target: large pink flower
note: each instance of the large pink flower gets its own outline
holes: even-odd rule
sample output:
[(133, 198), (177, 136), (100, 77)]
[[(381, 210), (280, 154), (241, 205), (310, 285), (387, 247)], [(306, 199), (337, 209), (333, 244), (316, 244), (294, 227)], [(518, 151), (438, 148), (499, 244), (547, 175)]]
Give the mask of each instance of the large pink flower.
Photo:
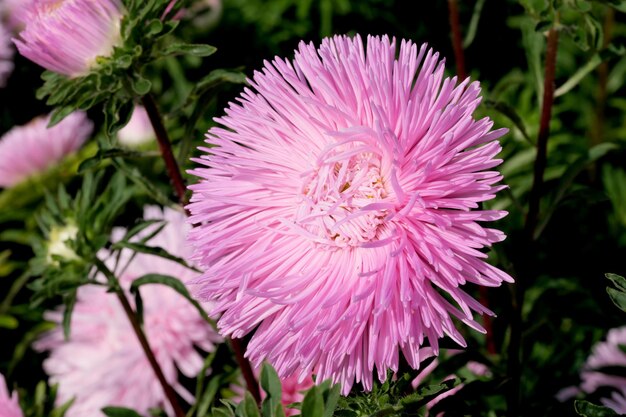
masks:
[(79, 148), (90, 135), (93, 129), (93, 124), (87, 118), (85, 113), (77, 112), (70, 115), (52, 128), (47, 128), (49, 117), (39, 117), (34, 119), (26, 125), (15, 127), (0, 138), (0, 187), (10, 187), (32, 176), (43, 172)]
[(480, 101), (478, 83), (444, 78), (444, 63), (434, 51), (403, 40), (398, 51), (395, 39), (370, 37), (365, 47), (360, 37), (338, 36), (323, 40), (320, 48), (301, 42), (293, 62), (277, 58), (254, 75), (251, 85), (218, 121), (224, 126), (210, 129), (204, 155), (194, 161), (201, 166), (190, 172), (201, 180), (193, 186), (190, 223), (199, 224), (189, 235), (197, 262), (205, 271), (196, 281), (195, 294), (201, 299), (214, 301), (221, 333), (238, 338), (254, 331), (246, 354), (256, 366), (266, 358), (283, 377), (316, 373), (318, 382), (330, 378), (341, 383), (346, 394), (355, 380), (370, 390), (375, 366), (380, 380), (384, 380), (388, 369), (397, 370), (400, 351), (414, 368), (418, 368), (424, 339), (438, 352), (438, 339), (447, 336), (464, 346), (464, 340), (453, 324), (453, 317), (480, 331), (485, 331), (473, 318), (473, 311), (492, 314), (466, 293), (468, 284), (496, 286), (512, 278), (485, 262), (483, 249), (505, 238), (502, 232), (481, 226), (478, 222), (500, 220), (506, 212), (476, 209), (503, 187), (495, 185), (503, 177), (492, 169), (502, 162), (494, 157), (501, 149), (497, 140), (506, 129), (491, 131), (492, 123), (488, 118), (475, 120), (472, 114)]
[[(50, 350), (50, 356), (43, 364), (53, 383), (59, 383), (58, 400), (61, 404), (75, 396), (75, 400), (66, 417), (100, 416), (100, 408), (109, 405), (132, 407), (147, 416), (150, 407), (169, 407), (162, 389), (131, 327), (117, 298), (100, 286), (86, 286), (79, 289), (78, 298), (72, 318), (70, 340), (65, 342), (61, 328), (55, 329), (36, 344), (37, 350)], [(211, 352), (220, 338), (187, 300), (170, 288), (162, 285), (149, 285), (141, 289), (144, 306), (144, 327), (148, 339), (167, 380), (187, 402), (194, 402), (193, 396), (178, 382), (178, 369), (187, 377), (194, 377), (202, 370), (203, 358), (195, 347)], [(127, 287), (135, 278), (148, 273), (158, 273), (174, 276), (186, 282), (195, 272), (172, 261), (149, 255), (138, 255), (131, 259), (130, 252), (124, 252), (117, 271), (123, 286)], [(145, 210), (145, 218), (158, 219), (165, 217), (167, 225), (149, 244), (162, 247), (179, 257), (190, 254), (183, 239), (186, 228), (184, 213), (150, 207)], [(47, 319), (60, 323), (62, 319), (61, 310), (48, 313)], [(118, 228), (114, 233), (114, 240), (122, 236), (125, 231)]]
[(602, 387), (607, 387), (613, 390), (610, 398), (604, 398), (600, 400), (606, 406), (611, 408), (620, 414), (626, 414), (626, 377), (621, 374), (611, 375), (601, 368), (619, 367), (626, 368), (626, 354), (622, 349), (626, 344), (626, 325), (625, 327), (615, 328), (610, 330), (606, 340), (595, 345), (581, 372), (581, 377), (582, 381), (581, 390), (587, 393), (592, 393)]
[(23, 413), (19, 405), (18, 398), (16, 394), (11, 395), (5, 381), (4, 377), (0, 373), (0, 417), (23, 417)]
[(47, 69), (72, 77), (83, 76), (95, 65), (97, 56), (109, 56), (120, 40), (120, 26), (122, 15), (122, 6), (120, 0), (39, 0), (31, 3), (25, 13), (24, 28), (19, 34), (18, 38), (14, 40), (20, 53), (29, 59)]

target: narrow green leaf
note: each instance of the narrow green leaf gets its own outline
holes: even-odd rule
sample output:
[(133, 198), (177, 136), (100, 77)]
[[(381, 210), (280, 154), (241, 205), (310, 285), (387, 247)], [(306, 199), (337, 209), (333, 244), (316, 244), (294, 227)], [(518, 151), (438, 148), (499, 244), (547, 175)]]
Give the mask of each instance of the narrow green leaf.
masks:
[(143, 417), (138, 413), (132, 409), (121, 407), (113, 407), (103, 407), (102, 412), (108, 417)]
[(161, 52), (158, 54), (161, 56), (188, 55), (200, 57), (206, 57), (211, 55), (216, 52), (217, 48), (213, 46), (204, 44), (195, 44), (175, 43), (169, 45)]
[(64, 106), (62, 107), (58, 107), (53, 110), (47, 127), (50, 128), (54, 126), (60, 122), (66, 117), (76, 110), (73, 106)]
[(70, 334), (70, 330), (72, 313), (76, 303), (77, 299), (77, 292), (73, 291), (65, 296), (64, 299), (65, 308), (63, 313), (63, 317), (62, 321), (64, 337), (66, 341), (69, 340)]
[(142, 285), (155, 284), (165, 285), (173, 289), (187, 299), (198, 311), (203, 318), (209, 323), (214, 326), (214, 322), (209, 318), (206, 312), (200, 304), (192, 297), (183, 283), (178, 279), (170, 276), (158, 274), (146, 274), (135, 280), (132, 282), (130, 289), (132, 293), (136, 293)]
[(73, 398), (52, 410), (49, 416), (50, 417), (63, 417), (69, 408), (71, 407), (75, 400), (75, 398)]
[(114, 249), (122, 249), (126, 248), (136, 252), (152, 255), (164, 258), (173, 261), (182, 265), (192, 270), (196, 271), (198, 270), (192, 267), (182, 258), (171, 254), (164, 249), (160, 247), (156, 246), (151, 246), (135, 242), (120, 241), (113, 244), (111, 248)]
[(466, 35), (463, 41), (463, 48), (467, 49), (470, 46), (474, 39), (476, 34), (478, 25), (482, 12), (483, 7), (486, 0), (477, 0), (476, 4), (475, 4), (471, 19), (468, 27)]

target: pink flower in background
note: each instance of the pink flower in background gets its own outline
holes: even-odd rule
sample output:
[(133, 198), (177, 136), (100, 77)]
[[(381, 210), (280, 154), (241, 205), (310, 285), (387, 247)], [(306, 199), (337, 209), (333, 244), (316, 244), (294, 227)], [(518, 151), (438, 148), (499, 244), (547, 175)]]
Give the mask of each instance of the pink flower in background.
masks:
[(19, 405), (18, 398), (15, 392), (11, 395), (6, 384), (4, 377), (0, 373), (0, 417), (23, 417), (23, 413)]
[(607, 387), (614, 390), (610, 398), (604, 398), (600, 400), (604, 405), (611, 408), (618, 413), (622, 414), (626, 413), (626, 377), (622, 374), (610, 375), (600, 368), (617, 367), (621, 367), (626, 368), (626, 353), (621, 349), (626, 346), (626, 326), (623, 327), (611, 329), (608, 333), (606, 341), (598, 343), (593, 347), (592, 353), (587, 360), (581, 372), (581, 390), (587, 393), (592, 393), (602, 387)]
[(60, 161), (69, 154), (77, 150), (93, 132), (93, 123), (87, 119), (86, 114), (81, 112), (77, 112), (70, 115), (52, 128), (47, 128), (49, 117), (37, 117), (25, 125), (15, 127), (0, 138), (0, 187), (11, 187), (32, 176), (43, 172)]
[[(50, 350), (50, 357), (44, 361), (44, 369), (50, 376), (51, 383), (59, 383), (58, 402), (62, 403), (76, 396), (76, 400), (65, 416), (70, 417), (101, 416), (100, 408), (109, 405), (130, 407), (147, 416), (149, 408), (164, 407), (167, 411), (169, 404), (117, 298), (100, 286), (84, 286), (79, 289), (77, 302), (72, 317), (70, 341), (65, 341), (60, 326), (35, 343), (37, 350)], [(148, 339), (167, 380), (185, 401), (194, 402), (194, 397), (178, 381), (178, 370), (188, 377), (195, 377), (203, 367), (203, 357), (195, 348), (210, 352), (221, 339), (188, 301), (172, 289), (162, 285), (148, 285), (141, 288), (144, 311), (144, 328)], [(139, 254), (131, 259), (131, 252), (123, 252), (116, 272), (123, 286), (128, 287), (133, 280), (147, 273), (157, 273), (170, 275), (185, 281), (196, 273), (175, 262), (151, 255)], [(157, 207), (147, 207), (143, 216), (147, 219), (166, 219), (167, 225), (149, 244), (162, 247), (178, 256), (185, 257), (190, 253), (184, 242), (184, 233), (188, 228), (184, 213), (167, 209), (163, 212)], [(47, 319), (61, 324), (62, 311), (48, 313)], [(115, 229), (113, 241), (121, 238), (126, 230)], [(113, 268), (113, 259), (108, 259), (109, 266)], [(139, 238), (154, 230), (149, 228)], [(103, 251), (101, 259), (109, 254)]]
[(10, 39), (10, 34), (0, 21), (0, 88), (5, 87), (8, 79), (13, 70), (14, 66), (13, 59), (14, 51)]
[(145, 108), (141, 106), (135, 106), (129, 122), (121, 129), (117, 133), (119, 143), (128, 147), (137, 147), (156, 139), (154, 130), (151, 124)]
[(26, 13), (25, 26), (14, 41), (20, 53), (29, 59), (47, 69), (73, 78), (87, 74), (95, 64), (97, 56), (109, 56), (120, 41), (120, 26), (122, 15), (122, 6), (119, 0), (104, 0), (100, 1), (84, 0), (40, 0), (31, 3)]
[(23, 29), (26, 19), (28, 9), (34, 0), (0, 0), (0, 13), (7, 24), (9, 29), (15, 33)]
[(501, 148), (497, 140), (506, 130), (491, 130), (493, 123), (487, 118), (476, 120), (472, 114), (480, 101), (479, 83), (444, 78), (444, 63), (434, 51), (403, 40), (399, 46), (387, 37), (369, 37), (366, 47), (360, 37), (338, 36), (323, 40), (320, 48), (302, 42), (293, 61), (276, 59), (254, 75), (249, 89), (216, 120), (224, 126), (210, 129), (206, 142), (216, 147), (199, 148), (206, 154), (194, 160), (200, 166), (190, 172), (201, 180), (193, 186), (190, 223), (197, 224), (188, 237), (195, 248), (194, 258), (205, 272), (193, 282), (196, 297), (216, 303), (212, 314), (222, 314), (218, 324), (223, 334), (238, 338), (254, 331), (246, 353), (256, 367), (267, 358), (282, 378), (315, 373), (319, 382), (329, 378), (342, 383), (344, 395), (356, 381), (371, 390), (375, 367), (381, 382), (389, 369), (397, 370), (400, 351), (412, 367), (419, 368), (425, 338), (437, 355), (439, 338), (448, 336), (464, 347), (464, 339), (454, 326), (453, 317), (482, 332), (472, 312), (492, 314), (467, 293), (468, 283), (495, 287), (512, 278), (487, 263), (482, 249), (506, 238), (503, 233), (478, 223), (503, 218), (505, 211), (478, 210), (480, 202), (492, 199), (503, 186), (494, 185), (503, 177), (492, 169), (502, 162), (495, 157)]

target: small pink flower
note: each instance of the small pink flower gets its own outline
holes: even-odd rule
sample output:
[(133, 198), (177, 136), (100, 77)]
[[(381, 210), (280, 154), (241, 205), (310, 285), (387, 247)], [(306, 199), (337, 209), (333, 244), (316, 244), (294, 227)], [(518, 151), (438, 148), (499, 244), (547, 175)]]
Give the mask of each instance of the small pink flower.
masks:
[(129, 122), (121, 129), (117, 133), (119, 144), (129, 147), (137, 147), (141, 145), (155, 140), (155, 133), (146, 111), (144, 107), (140, 106), (135, 106)]
[(96, 58), (100, 56), (109, 56), (120, 41), (120, 26), (122, 15), (122, 6), (119, 0), (41, 0), (31, 3), (27, 11), (24, 28), (14, 42), (22, 55), (45, 68), (73, 78), (87, 74), (96, 64)]
[(302, 42), (293, 61), (278, 58), (254, 74), (251, 85), (218, 121), (222, 126), (210, 130), (197, 168), (191, 171), (200, 181), (191, 186), (190, 222), (198, 225), (188, 236), (195, 249), (195, 259), (205, 272), (194, 281), (196, 297), (216, 303), (212, 314), (222, 314), (218, 324), (222, 333), (237, 338), (253, 332), (246, 354), (256, 366), (267, 359), (282, 377), (316, 374), (318, 382), (332, 377), (347, 394), (355, 381), (371, 390), (375, 371), (382, 382), (390, 369), (397, 370), (400, 353), (414, 369), (419, 367), (426, 338), (436, 355), (439, 339), (447, 336), (465, 347), (465, 342), (453, 319), (484, 333), (473, 312), (492, 314), (466, 292), (477, 285), (498, 286), (510, 276), (487, 263), (484, 249), (505, 238), (504, 233), (481, 224), (504, 217), (507, 212), (479, 209), (479, 203), (494, 198), (502, 176), (492, 168), (500, 164), (498, 139), (507, 129), (492, 130), (493, 122), (487, 118), (476, 120), (472, 114), (481, 100), (479, 84), (444, 77), (444, 63), (433, 51), (404, 40), (397, 46), (395, 39), (369, 37), (366, 46), (359, 37), (334, 36), (323, 40), (320, 48)]
[(0, 187), (10, 187), (34, 175), (42, 173), (47, 169), (60, 161), (69, 154), (77, 150), (92, 133), (93, 125), (91, 121), (87, 119), (86, 114), (81, 112), (77, 112), (70, 115), (52, 128), (47, 128), (49, 117), (40, 117), (34, 119), (26, 125), (15, 127), (0, 138)]
[(8, 79), (14, 67), (13, 58), (14, 52), (13, 47), (10, 40), (10, 34), (0, 21), (0, 88), (5, 87)]
[(0, 417), (23, 417), (23, 413), (19, 405), (18, 398), (15, 392), (11, 395), (8, 389), (4, 377), (0, 373)]
[(581, 372), (581, 390), (587, 393), (592, 393), (602, 387), (607, 387), (614, 390), (610, 398), (604, 398), (600, 400), (604, 405), (611, 408), (618, 413), (622, 414), (626, 413), (626, 377), (618, 375), (612, 375), (604, 372), (601, 368), (616, 367), (626, 368), (626, 353), (621, 349), (626, 346), (626, 326), (623, 327), (611, 329), (608, 333), (606, 341), (598, 343), (593, 347), (592, 353), (587, 360)]
[[(69, 417), (102, 416), (100, 409), (108, 405), (130, 407), (147, 416), (149, 408), (162, 407), (168, 410), (169, 404), (117, 298), (101, 286), (85, 286), (80, 288), (72, 318), (70, 339), (65, 341), (60, 327), (50, 332), (35, 344), (36, 349), (50, 351), (50, 357), (44, 361), (44, 368), (53, 383), (59, 383), (58, 402), (62, 403), (74, 397), (75, 401), (65, 416)], [(148, 285), (141, 289), (144, 311), (144, 328), (150, 344), (167, 380), (182, 398), (191, 403), (195, 398), (179, 383), (178, 370), (188, 377), (196, 377), (203, 367), (203, 357), (196, 348), (211, 352), (221, 339), (188, 301), (172, 289), (162, 285)], [(123, 287), (127, 288), (133, 280), (147, 273), (158, 273), (173, 276), (185, 281), (194, 275), (193, 271), (172, 261), (150, 255), (140, 254), (132, 258), (130, 251), (123, 251), (117, 272)], [(162, 247), (175, 255), (185, 257), (190, 253), (184, 242), (184, 232), (188, 227), (184, 213), (168, 209), (163, 212), (157, 207), (148, 207), (145, 211), (145, 219), (166, 219), (167, 225), (149, 244)], [(61, 324), (62, 311), (48, 312), (47, 319)], [(124, 235), (125, 229), (116, 229), (113, 234), (115, 240)], [(105, 250), (101, 252), (101, 258), (110, 258)], [(112, 259), (108, 259), (109, 266), (113, 269)], [(137, 237), (145, 236), (152, 228)]]

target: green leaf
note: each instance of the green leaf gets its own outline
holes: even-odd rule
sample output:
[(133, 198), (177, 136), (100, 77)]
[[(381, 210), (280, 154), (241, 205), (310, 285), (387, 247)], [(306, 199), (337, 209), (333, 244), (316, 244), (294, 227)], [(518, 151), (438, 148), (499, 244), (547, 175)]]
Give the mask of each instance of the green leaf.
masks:
[(533, 141), (529, 136), (526, 130), (523, 120), (514, 108), (506, 103), (498, 101), (489, 100), (485, 100), (484, 104), (488, 108), (493, 109), (497, 111), (509, 119), (516, 126), (527, 142), (534, 146), (535, 145)]
[(103, 407), (102, 412), (108, 417), (143, 417), (138, 413), (132, 409), (121, 407), (114, 407), (108, 406), (110, 407)]
[(168, 45), (164, 48), (162, 52), (159, 52), (159, 56), (164, 57), (164, 56), (187, 55), (201, 57), (206, 57), (211, 55), (216, 52), (217, 48), (213, 46), (205, 44), (195, 44), (176, 43)]
[(340, 397), (341, 386), (340, 384), (334, 384), (329, 391), (325, 403), (324, 417), (332, 417)]
[(64, 300), (65, 308), (63, 314), (62, 324), (64, 337), (66, 341), (69, 340), (70, 334), (71, 316), (77, 300), (77, 291), (73, 291), (65, 296), (64, 295)]
[(15, 329), (17, 328), (19, 324), (18, 320), (14, 317), (6, 314), (0, 314), (0, 328), (11, 329)]
[(612, 410), (612, 409), (602, 406), (595, 405), (587, 401), (583, 400), (576, 400), (574, 405), (576, 412), (580, 415), (584, 417), (603, 417), (616, 416), (619, 415)]
[(50, 417), (63, 417), (69, 408), (71, 407), (75, 400), (75, 398), (73, 398), (52, 410), (49, 416)]
[(72, 106), (64, 106), (62, 107), (58, 107), (53, 110), (50, 117), (50, 120), (47, 127), (50, 128), (61, 122), (62, 120), (76, 110), (76, 108)]
[(302, 405), (302, 411), (301, 413), (302, 417), (319, 417), (324, 415), (324, 404), (322, 394), (317, 386), (313, 386), (312, 388), (308, 390), (303, 400)]
[(623, 277), (619, 275), (611, 273), (607, 273), (606, 275), (605, 273), (605, 277), (613, 282), (617, 288), (624, 292), (626, 292), (626, 278)]
[(485, 0), (477, 0), (475, 5), (469, 25), (467, 31), (466, 35), (463, 41), (463, 48), (467, 49), (470, 46), (474, 39), (476, 34), (478, 25), (483, 7), (485, 3)]
[(273, 367), (267, 363), (263, 363), (261, 371), (261, 375), (260, 380), (261, 386), (268, 396), (280, 400), (282, 396), (281, 392), (281, 383), (277, 373)]
[(258, 407), (255, 400), (250, 393), (246, 390), (244, 400), (240, 402), (236, 409), (235, 413), (237, 417), (261, 417)]
[(149, 284), (156, 284), (165, 285), (173, 289), (187, 299), (198, 311), (203, 318), (209, 323), (214, 326), (214, 322), (209, 318), (206, 312), (200, 304), (192, 297), (183, 283), (183, 282), (176, 278), (170, 276), (158, 274), (146, 274), (133, 281), (130, 288), (131, 293), (136, 294), (141, 286)]
[(607, 287), (607, 292), (609, 295), (614, 304), (623, 311), (626, 312), (626, 293), (614, 289), (609, 287)]
[(151, 246), (140, 243), (124, 241), (114, 242), (110, 249), (124, 249), (124, 248), (132, 250), (132, 251), (156, 256), (173, 261), (189, 269), (199, 272), (197, 269), (192, 267), (182, 258), (171, 254), (164, 249), (160, 247), (156, 246)]

